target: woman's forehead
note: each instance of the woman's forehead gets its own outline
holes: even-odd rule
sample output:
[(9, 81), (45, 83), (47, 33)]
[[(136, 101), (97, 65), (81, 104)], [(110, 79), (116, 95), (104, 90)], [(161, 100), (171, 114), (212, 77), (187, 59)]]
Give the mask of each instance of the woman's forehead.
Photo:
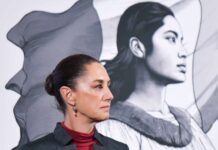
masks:
[(178, 37), (181, 38), (183, 37), (182, 30), (180, 25), (178, 21), (172, 16), (169, 15), (167, 16), (163, 19), (163, 25), (156, 31), (158, 31), (164, 34), (164, 33), (168, 33), (173, 34)]
[(81, 79), (85, 80), (89, 80), (90, 82), (94, 81), (92, 82), (99, 81), (108, 81), (110, 80), (108, 74), (106, 70), (103, 66), (102, 64), (96, 62), (89, 64), (85, 65), (85, 70), (83, 76), (81, 76)]

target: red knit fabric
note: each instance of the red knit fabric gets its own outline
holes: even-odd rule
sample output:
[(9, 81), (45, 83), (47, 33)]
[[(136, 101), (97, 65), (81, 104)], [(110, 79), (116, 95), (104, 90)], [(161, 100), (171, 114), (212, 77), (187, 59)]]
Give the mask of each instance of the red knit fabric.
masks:
[(99, 144), (99, 143), (94, 137), (94, 135), (95, 129), (94, 129), (89, 133), (88, 134), (75, 131), (71, 129), (70, 129), (64, 125), (63, 121), (61, 124), (61, 125), (72, 137), (73, 140), (72, 143), (76, 144), (77, 148), (77, 150), (94, 150), (94, 149), (93, 145), (95, 144)]

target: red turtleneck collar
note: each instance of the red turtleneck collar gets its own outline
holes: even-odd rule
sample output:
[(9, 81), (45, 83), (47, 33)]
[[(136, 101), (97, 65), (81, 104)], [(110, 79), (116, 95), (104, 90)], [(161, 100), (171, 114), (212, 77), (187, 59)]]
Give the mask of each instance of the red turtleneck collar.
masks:
[(77, 150), (94, 150), (93, 145), (96, 144), (100, 145), (100, 144), (94, 137), (95, 128), (93, 128), (93, 129), (90, 133), (86, 134), (88, 133), (83, 133), (75, 131), (69, 128), (64, 125), (64, 122), (62, 122), (61, 125), (71, 136), (73, 140), (72, 139), (72, 143), (76, 144), (77, 148)]

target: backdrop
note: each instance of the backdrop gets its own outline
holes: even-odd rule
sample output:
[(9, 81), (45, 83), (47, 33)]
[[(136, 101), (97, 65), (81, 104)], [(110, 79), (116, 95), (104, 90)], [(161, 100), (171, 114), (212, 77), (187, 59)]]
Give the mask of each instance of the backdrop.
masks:
[[(199, 1), (195, 0), (190, 1), (170, 0), (160, 2), (172, 8), (182, 27), (185, 40), (185, 46), (188, 51), (188, 64), (187, 79), (184, 84), (169, 86), (167, 92), (167, 99), (169, 104), (186, 108), (189, 108), (190, 113), (196, 114), (197, 109), (195, 103), (197, 100), (197, 105), (201, 110), (201, 119), (205, 131), (209, 130), (208, 134), (215, 147), (218, 148), (218, 144), (215, 140), (218, 132), (218, 123), (212, 124), (216, 117), (217, 112), (210, 111), (215, 109), (218, 103), (216, 102), (217, 88), (217, 74), (218, 70), (216, 66), (217, 64), (217, 30), (218, 26), (216, 22), (215, 23), (217, 11), (215, 7), (218, 2), (211, 0), (206, 2), (206, 0)], [(20, 95), (25, 95), (25, 88), (22, 90), (15, 85), (12, 77), (16, 74), (22, 74), (20, 71), (26, 63), (25, 59), (30, 62), (35, 60), (30, 70), (29, 80), (32, 81), (26, 85), (28, 93), (28, 88), (37, 87), (38, 80), (42, 81), (42, 77), (48, 72), (47, 68), (38, 68), (46, 71), (39, 75), (37, 72), (37, 66), (43, 66), (43, 60), (34, 59), (28, 55), (24, 55), (22, 50), (22, 39), (12, 34), (8, 37), (12, 42), (7, 41), (6, 35), (12, 27), (13, 27), (28, 13), (35, 10), (45, 11), (58, 14), (71, 8), (75, 2), (74, 0), (68, 1), (53, 0), (51, 1), (26, 1), (28, 0), (15, 1), (9, 0), (5, 2), (1, 1), (0, 9), (2, 13), (0, 15), (1, 22), (0, 27), (1, 28), (0, 35), (1, 50), (0, 61), (1, 72), (0, 85), (1, 95), (2, 99), (0, 103), (1, 111), (0, 115), (2, 121), (0, 131), (0, 148), (4, 150), (10, 149), (18, 144), (20, 137), (20, 131), (13, 114), (13, 109), (18, 100)], [(120, 0), (107, 0), (103, 1), (97, 0), (93, 2), (93, 7), (98, 14), (100, 21), (93, 29), (95, 31), (102, 30), (101, 34), (95, 35), (96, 37), (90, 41), (85, 39), (84, 41), (89, 43), (93, 41), (100, 43), (100, 47), (91, 47), (102, 52), (97, 56), (92, 52), (89, 54), (102, 59), (110, 59), (114, 57), (117, 51), (116, 46), (116, 30), (120, 15), (130, 5), (137, 2), (137, 0), (127, 0), (125, 3)], [(35, 36), (39, 31), (35, 30), (38, 24), (30, 21), (29, 29), (31, 34), (25, 34), (27, 39), (31, 39), (31, 36)], [(58, 61), (58, 59), (51, 59), (63, 57), (69, 54), (68, 52), (65, 53), (57, 53), (54, 57), (50, 56), (49, 60)], [(94, 33), (85, 32), (86, 27), (75, 23), (75, 26), (81, 26), (85, 33), (77, 33), (79, 38), (84, 39), (81, 35), (88, 34), (92, 35)], [(5, 85), (9, 82), (8, 87), (21, 94), (5, 89)], [(15, 78), (18, 83), (22, 84), (23, 77)], [(18, 111), (18, 117), (22, 118), (23, 114)], [(204, 122), (204, 118), (209, 118), (209, 123)], [(73, 40), (78, 46), (80, 40)], [(59, 25), (57, 21), (52, 23)], [(43, 52), (37, 55), (45, 55)], [(52, 65), (46, 66), (52, 69)], [(26, 102), (24, 106), (30, 106)], [(69, 40), (64, 42), (73, 42)], [(43, 47), (35, 47), (36, 49)], [(45, 54), (54, 52), (51, 51)], [(35, 113), (34, 111), (29, 113)]]

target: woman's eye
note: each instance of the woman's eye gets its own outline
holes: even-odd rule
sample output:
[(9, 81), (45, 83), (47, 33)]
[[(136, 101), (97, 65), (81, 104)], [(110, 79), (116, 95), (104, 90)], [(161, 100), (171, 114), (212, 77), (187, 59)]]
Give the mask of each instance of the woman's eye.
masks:
[(98, 85), (94, 87), (97, 89), (102, 89), (104, 87), (102, 85)]
[(176, 38), (174, 37), (166, 37), (167, 40), (171, 43), (176, 43)]

